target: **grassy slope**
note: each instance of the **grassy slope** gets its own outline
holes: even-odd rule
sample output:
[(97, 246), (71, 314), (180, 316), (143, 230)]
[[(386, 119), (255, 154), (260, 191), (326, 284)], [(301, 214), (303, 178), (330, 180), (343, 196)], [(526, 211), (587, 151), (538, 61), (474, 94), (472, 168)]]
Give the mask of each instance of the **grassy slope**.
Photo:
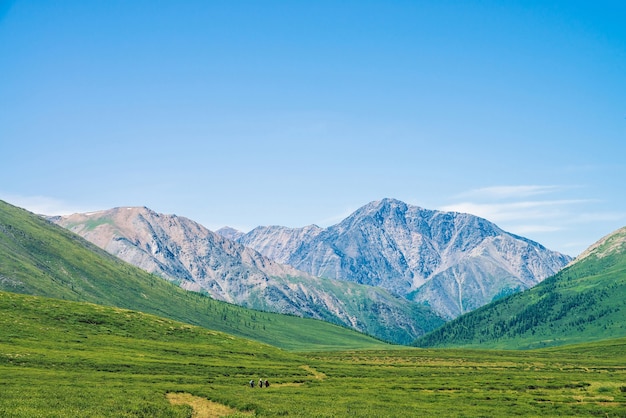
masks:
[[(395, 417), (400, 416), (626, 416), (626, 339), (570, 347), (528, 351), (436, 350), (405, 349), (304, 353), (287, 352), (259, 343), (141, 313), (91, 304), (0, 292), (0, 388), (0, 417), (191, 417), (190, 407), (170, 405), (165, 397), (167, 392), (185, 392), (260, 416), (334, 417), (353, 416)], [(247, 381), (260, 378), (269, 378), (272, 386), (262, 389), (247, 387)]]
[(615, 246), (615, 242), (622, 242), (623, 238), (618, 234), (590, 255), (575, 263), (533, 288), (521, 293), (500, 300), (459, 318), (417, 340), (417, 345), (424, 347), (446, 346), (508, 348), (530, 348), (586, 342), (626, 336), (626, 250), (623, 246)]
[(314, 320), (254, 311), (217, 301), (196, 293), (188, 292), (159, 278), (119, 260), (74, 234), (31, 213), (0, 201), (0, 290), (78, 301), (82, 301), (137, 310), (253, 339), (291, 350), (306, 350), (381, 347), (381, 342), (345, 328)]
[[(401, 298), (392, 298), (386, 290), (376, 287), (362, 285), (345, 281), (317, 278), (317, 283), (331, 295), (337, 295), (348, 312), (362, 324), (369, 334), (381, 339), (398, 344), (409, 345), (418, 335), (422, 335), (443, 325), (445, 321), (437, 314), (429, 308), (420, 304), (407, 301)], [(406, 322), (401, 323), (386, 320), (392, 307), (403, 313)], [(305, 280), (305, 287), (311, 280), (296, 277), (290, 277), (289, 279), (275, 278), (279, 282), (283, 282), (286, 287)], [(320, 309), (318, 313), (322, 319), (332, 323), (337, 323), (337, 319), (325, 309)], [(264, 302), (260, 301), (258, 305), (264, 310), (271, 310), (270, 306), (264, 307)]]

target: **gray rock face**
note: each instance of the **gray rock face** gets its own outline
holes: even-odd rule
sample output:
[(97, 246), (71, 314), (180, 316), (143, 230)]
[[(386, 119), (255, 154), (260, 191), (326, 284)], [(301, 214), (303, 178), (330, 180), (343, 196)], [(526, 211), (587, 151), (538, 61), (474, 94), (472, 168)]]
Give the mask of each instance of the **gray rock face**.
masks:
[[(258, 227), (246, 234), (241, 234), (236, 240), (245, 246), (252, 248), (260, 252), (264, 255), (280, 263), (286, 264), (291, 256), (303, 243), (312, 239), (319, 235), (324, 230), (316, 225), (310, 225), (303, 228), (290, 228), (279, 226)], [(222, 233), (219, 229), (218, 233)]]
[(426, 303), (448, 319), (477, 308), (499, 297), (528, 288), (555, 273), (570, 261), (570, 257), (548, 249), (533, 241), (505, 232), (489, 221), (469, 214), (428, 210), (391, 199), (383, 199), (364, 206), (338, 224), (324, 229), (315, 226), (305, 228), (259, 227), (240, 237), (239, 242), (277, 261), (318, 276), (381, 287), (408, 299)]
[[(146, 208), (131, 207), (114, 209), (93, 213), (50, 218), (54, 222), (78, 234), (112, 254), (147, 271), (176, 282), (185, 289), (205, 292), (217, 299), (252, 308), (321, 319), (350, 327), (392, 342), (407, 343), (444, 322), (441, 318), (420, 304), (399, 298), (380, 288), (319, 278), (273, 260), (252, 249), (225, 238), (184, 217), (159, 214)], [(237, 231), (226, 229), (226, 233), (237, 235)]]

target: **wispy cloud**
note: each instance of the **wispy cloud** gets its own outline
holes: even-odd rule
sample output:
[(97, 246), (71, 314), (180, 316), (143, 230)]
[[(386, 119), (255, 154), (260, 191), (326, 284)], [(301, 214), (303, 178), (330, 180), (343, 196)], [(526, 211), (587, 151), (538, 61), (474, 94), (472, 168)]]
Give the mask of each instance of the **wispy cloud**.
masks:
[[(441, 210), (468, 213), (482, 217), (497, 224), (507, 231), (534, 239), (546, 244), (550, 243), (564, 251), (571, 249), (581, 251), (596, 240), (595, 232), (599, 229), (598, 224), (615, 224), (626, 219), (626, 212), (605, 211), (602, 202), (596, 199), (579, 198), (583, 188), (579, 186), (547, 185), (514, 185), (512, 186), (494, 186), (469, 190), (452, 197), (457, 201), (440, 207)], [(591, 235), (586, 242), (581, 238), (573, 239), (585, 233)]]
[(559, 200), (530, 200), (499, 202), (472, 202), (468, 201), (455, 203), (443, 206), (441, 210), (469, 213), (482, 217), (494, 222), (541, 219), (556, 219), (569, 212), (572, 206), (590, 202), (590, 200), (582, 199), (563, 199)]
[(92, 211), (94, 208), (87, 208), (74, 205), (60, 199), (44, 196), (27, 196), (8, 194), (0, 192), (0, 199), (3, 200), (12, 205), (20, 207), (37, 214), (53, 216), (54, 215), (67, 215), (75, 213), (86, 212)]
[(514, 186), (495, 186), (473, 189), (462, 193), (456, 196), (460, 198), (495, 199), (521, 198), (545, 194), (548, 194), (572, 188), (572, 186), (548, 185), (516, 185)]
[(626, 218), (626, 211), (622, 212), (609, 212), (601, 211), (599, 212), (584, 212), (578, 213), (573, 217), (574, 223), (604, 222), (611, 222), (625, 220)]

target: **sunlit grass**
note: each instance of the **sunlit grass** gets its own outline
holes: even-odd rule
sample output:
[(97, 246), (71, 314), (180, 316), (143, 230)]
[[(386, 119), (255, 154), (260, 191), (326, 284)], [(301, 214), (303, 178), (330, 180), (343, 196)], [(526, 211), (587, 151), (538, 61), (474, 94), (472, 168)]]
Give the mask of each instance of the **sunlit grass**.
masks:
[[(386, 417), (409, 416), (626, 416), (626, 341), (618, 340), (540, 351), (513, 351), (408, 349), (300, 353), (288, 352), (263, 344), (145, 314), (95, 306), (0, 292), (0, 417), (191, 417), (194, 405), (199, 410), (203, 404), (226, 408), (237, 416), (289, 416), (312, 417), (372, 416)], [(211, 402), (173, 404), (167, 394), (187, 394), (192, 401), (207, 400)], [(269, 378), (270, 388), (249, 388), (248, 381)]]

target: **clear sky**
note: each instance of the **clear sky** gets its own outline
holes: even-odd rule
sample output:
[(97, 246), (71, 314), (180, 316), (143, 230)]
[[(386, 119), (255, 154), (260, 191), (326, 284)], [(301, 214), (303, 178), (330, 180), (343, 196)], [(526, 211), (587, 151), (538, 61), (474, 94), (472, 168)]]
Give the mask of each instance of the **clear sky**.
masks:
[(227, 225), (246, 231), (258, 225), (330, 226), (369, 202), (390, 196), (424, 208), (469, 212), (486, 218), (508, 231), (536, 240), (549, 248), (574, 256), (603, 236), (626, 224), (626, 1), (302, 1), (118, 0), (0, 1), (0, 199), (36, 212), (53, 215), (129, 206), (146, 206), (156, 211), (189, 217), (214, 230)]

